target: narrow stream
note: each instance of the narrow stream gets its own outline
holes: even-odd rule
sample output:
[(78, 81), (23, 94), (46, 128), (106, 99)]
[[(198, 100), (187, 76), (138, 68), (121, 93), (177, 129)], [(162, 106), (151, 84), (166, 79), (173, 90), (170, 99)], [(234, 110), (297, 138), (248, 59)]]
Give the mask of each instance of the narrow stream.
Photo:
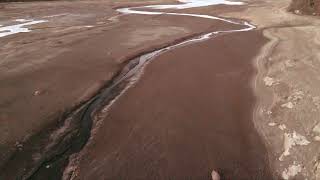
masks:
[(187, 16), (201, 18), (216, 20), (221, 21), (232, 24), (238, 25), (242, 25), (244, 27), (240, 29), (225, 30), (223, 31), (215, 31), (208, 33), (204, 34), (200, 36), (189, 39), (173, 45), (157, 50), (143, 55), (138, 58), (138, 61), (134, 67), (128, 72), (124, 73), (118, 77), (114, 85), (121, 83), (125, 79), (127, 79), (137, 74), (142, 68), (146, 63), (148, 61), (154, 58), (160, 54), (179, 47), (183, 46), (187, 44), (206, 40), (216, 35), (223, 33), (230, 33), (237, 32), (248, 31), (252, 30), (256, 28), (255, 26), (246, 21), (240, 22), (234, 21), (224, 18), (209, 15), (195, 14), (182, 13), (162, 12), (139, 10), (137, 9), (144, 9), (148, 8), (152, 10), (157, 9), (182, 9), (200, 7), (214, 5), (222, 4), (229, 5), (243, 5), (243, 2), (237, 2), (222, 0), (178, 0), (183, 4), (169, 5), (153, 5), (136, 7), (124, 8), (117, 9), (117, 11), (126, 14), (152, 15), (166, 15), (183, 16)]
[[(74, 109), (68, 114), (60, 127), (50, 134), (53, 134), (59, 131), (60, 135), (50, 144), (50, 150), (48, 151), (48, 145), (41, 145), (43, 150), (43, 157), (28, 170), (17, 173), (17, 176), (22, 177), (19, 179), (42, 179), (49, 176), (54, 179), (60, 179), (70, 156), (71, 155), (80, 151), (85, 145), (90, 137), (90, 133), (93, 123), (93, 119), (96, 113), (106, 106), (111, 106), (114, 99), (120, 96), (134, 82), (138, 79), (147, 63), (149, 62), (157, 56), (173, 49), (192, 43), (203, 41), (219, 34), (232, 33), (234, 32), (249, 31), (256, 28), (255, 26), (245, 21), (236, 21), (224, 18), (209, 15), (165, 12), (160, 12), (141, 10), (138, 9), (149, 9), (153, 10), (158, 9), (182, 9), (200, 7), (219, 4), (234, 5), (242, 5), (242, 2), (237, 2), (221, 0), (179, 0), (180, 4), (170, 5), (155, 5), (138, 7), (124, 8), (117, 9), (118, 12), (125, 14), (154, 15), (163, 15), (186, 16), (194, 18), (201, 18), (210, 19), (216, 21), (221, 21), (232, 24), (244, 26), (242, 27), (244, 28), (221, 31), (215, 31), (198, 36), (167, 47), (156, 50), (137, 57), (132, 59), (128, 63), (118, 75), (103, 89), (89, 101)], [(65, 174), (64, 179), (70, 178), (70, 174)], [(45, 138), (51, 139), (46, 136), (43, 137)], [(61, 129), (63, 129), (63, 133), (61, 133)], [(35, 146), (39, 144), (31, 144)]]

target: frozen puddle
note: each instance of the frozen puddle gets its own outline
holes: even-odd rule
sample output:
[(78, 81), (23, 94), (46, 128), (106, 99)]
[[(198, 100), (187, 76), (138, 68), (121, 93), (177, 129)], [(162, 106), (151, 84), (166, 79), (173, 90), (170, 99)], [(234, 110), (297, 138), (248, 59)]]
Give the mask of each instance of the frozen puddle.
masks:
[(17, 24), (8, 26), (4, 26), (0, 25), (0, 37), (4, 37), (6, 36), (15, 34), (23, 32), (28, 32), (32, 31), (26, 26), (28, 26), (41, 23), (47, 22), (47, 20), (37, 20), (29, 19), (31, 20), (21, 19), (16, 19), (15, 21), (20, 23), (21, 24)]

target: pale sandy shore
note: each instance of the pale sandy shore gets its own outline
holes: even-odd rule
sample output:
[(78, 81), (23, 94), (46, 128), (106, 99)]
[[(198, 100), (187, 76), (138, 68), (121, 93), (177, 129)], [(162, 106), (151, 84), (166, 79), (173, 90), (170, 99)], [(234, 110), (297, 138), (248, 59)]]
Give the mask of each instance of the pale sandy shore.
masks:
[(319, 100), (319, 86), (317, 82), (319, 70), (319, 54), (317, 53), (320, 49), (318, 37), (319, 37), (319, 25), (320, 21), (318, 17), (310, 16), (304, 16), (298, 11), (300, 8), (290, 10), (299, 14), (293, 14), (287, 11), (291, 1), (271, 1), (260, 1), (260, 6), (249, 8), (243, 14), (237, 13), (224, 14), (227, 16), (250, 19), (262, 29), (265, 36), (270, 40), (261, 50), (255, 61), (258, 72), (257, 77), (253, 80), (253, 85), (258, 101), (255, 109), (254, 118), (254, 122), (257, 129), (265, 141), (268, 148), (269, 159), (274, 173), (281, 179), (313, 179), (315, 180), (320, 178), (319, 153), (320, 146), (318, 137), (320, 134), (318, 129), (320, 121), (318, 117), (320, 112), (318, 104)]

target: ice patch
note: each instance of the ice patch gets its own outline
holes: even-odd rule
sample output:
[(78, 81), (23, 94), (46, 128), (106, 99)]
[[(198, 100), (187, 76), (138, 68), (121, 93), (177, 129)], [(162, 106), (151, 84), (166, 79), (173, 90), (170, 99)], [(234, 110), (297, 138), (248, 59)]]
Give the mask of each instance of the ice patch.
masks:
[[(255, 28), (256, 27), (246, 22), (242, 24), (237, 22), (213, 16), (200, 14), (196, 14), (180, 13), (175, 13), (157, 12), (147, 11), (137, 10), (133, 10), (133, 8), (120, 8), (122, 9), (117, 9), (118, 12), (125, 14), (132, 14), (149, 15), (159, 15), (164, 14), (169, 15), (186, 16), (203, 18), (217, 20), (219, 20), (233, 24), (244, 25), (248, 26), (249, 27), (244, 29), (238, 30), (232, 30), (232, 32), (237, 31), (247, 31)], [(226, 31), (224, 32), (228, 32), (230, 31)], [(142, 8), (141, 6), (140, 8)]]
[[(32, 20), (18, 19), (14, 21), (20, 22), (24, 22), (23, 21), (26, 23), (16, 24), (17, 25), (4, 26), (0, 27), (0, 37), (4, 37), (6, 36), (15, 34), (23, 32), (30, 32), (31, 30), (25, 26), (28, 26), (41, 23), (47, 22), (47, 20)], [(28, 21), (30, 22), (25, 22)]]
[[(130, 14), (151, 15), (162, 15), (160, 14), (169, 15), (186, 16), (203, 18), (223, 21), (226, 22), (233, 24), (246, 26), (245, 28), (237, 29), (234, 30), (218, 31), (213, 32), (202, 35), (197, 38), (192, 39), (176, 45), (171, 47), (173, 48), (187, 43), (201, 41), (209, 38), (213, 35), (221, 33), (238, 32), (249, 31), (256, 28), (255, 26), (247, 22), (240, 22), (229, 20), (227, 19), (214, 16), (199, 14), (178, 13), (168, 12), (158, 12), (141, 10), (137, 10), (135, 9), (142, 8), (161, 9), (165, 9), (176, 8), (174, 9), (182, 8), (186, 8), (197, 7), (213, 5), (222, 4), (230, 4), (234, 3), (239, 5), (243, 3), (237, 2), (226, 1), (220, 0), (205, 0), (207, 1), (201, 0), (180, 0), (179, 2), (183, 3), (185, 4), (171, 5), (154, 5), (137, 7), (125, 8), (121, 8), (116, 10), (119, 12), (125, 14)], [(167, 49), (162, 49), (165, 50)]]
[(224, 0), (178, 0), (183, 4), (167, 5), (153, 5), (145, 6), (145, 7), (153, 9), (182, 9), (199, 7), (203, 7), (213, 5), (217, 5), (221, 4), (226, 5), (241, 5), (245, 4), (243, 2), (239, 2)]
[(140, 8), (159, 9), (183, 9), (196, 7), (200, 7), (214, 5), (222, 4), (231, 5), (240, 5), (244, 4), (242, 2), (238, 2), (223, 0), (178, 0), (183, 4), (169, 5), (153, 5), (137, 7), (127, 8), (121, 8), (116, 10), (124, 14), (130, 14), (151, 15), (159, 15), (163, 14), (170, 15), (187, 16), (205, 18), (209, 19), (220, 20), (234, 24), (244, 25), (249, 26), (249, 28), (243, 29), (238, 31), (243, 31), (250, 30), (255, 28), (256, 27), (248, 23), (241, 24), (233, 21), (222, 18), (217, 17), (208, 15), (197, 14), (179, 13), (175, 13), (157, 12), (151, 11), (137, 10), (133, 10), (136, 9)]
[(296, 164), (294, 161), (294, 164), (289, 166), (287, 170), (286, 168), (282, 173), (282, 178), (286, 180), (287, 180), (292, 177), (296, 176), (297, 174), (301, 172), (302, 168), (300, 164)]

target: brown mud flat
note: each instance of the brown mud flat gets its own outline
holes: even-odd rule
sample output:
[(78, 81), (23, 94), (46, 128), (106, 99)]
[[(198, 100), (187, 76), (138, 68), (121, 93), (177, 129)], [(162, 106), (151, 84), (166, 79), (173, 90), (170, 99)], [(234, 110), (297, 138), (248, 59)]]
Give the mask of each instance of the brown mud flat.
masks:
[(266, 148), (255, 129), (252, 119), (253, 110), (256, 100), (252, 91), (252, 81), (255, 71), (252, 61), (261, 47), (267, 42), (260, 31), (249, 31), (222, 35), (200, 43), (193, 44), (175, 49), (157, 57), (148, 65), (139, 81), (119, 98), (110, 108), (105, 119), (102, 120), (88, 144), (79, 156), (80, 162), (73, 176), (79, 179), (210, 179), (211, 170), (215, 169), (222, 175), (222, 179), (272, 179), (272, 173), (270, 172)]
[[(87, 37), (88, 32), (83, 32), (84, 38), (80, 42), (71, 44), (72, 49), (53, 58), (51, 63), (38, 70), (20, 72), (12, 77), (4, 77), (1, 80), (4, 88), (2, 92), (3, 95), (12, 93), (17, 94), (28, 94), (26, 98), (20, 98), (15, 102), (10, 104), (23, 108), (15, 108), (11, 106), (0, 106), (7, 117), (1, 123), (6, 127), (12, 127), (12, 129), (20, 129), (24, 130), (33, 124), (38, 126), (44, 121), (57, 120), (42, 127), (40, 132), (35, 133), (25, 141), (19, 143), (16, 151), (12, 153), (7, 152), (6, 148), (1, 149), (3, 161), (1, 163), (0, 179), (12, 179), (16, 178), (29, 179), (44, 179), (48, 177), (55, 179), (61, 178), (62, 172), (68, 161), (68, 156), (73, 153), (79, 151), (90, 135), (90, 119), (83, 120), (82, 110), (87, 108), (86, 102), (96, 94), (103, 87), (111, 82), (111, 76), (115, 77), (122, 68), (130, 59), (155, 49), (168, 46), (203, 33), (205, 31), (210, 31), (234, 29), (241, 28), (237, 25), (226, 25), (226, 23), (221, 21), (210, 21), (196, 18), (181, 21), (181, 17), (170, 17), (164, 16), (150, 17), (144, 17), (144, 23), (151, 19), (154, 21), (166, 21), (178, 25), (182, 23), (189, 28), (193, 29), (172, 37), (176, 34), (170, 34), (167, 26), (166, 31), (169, 35), (163, 37), (155, 43), (150, 40), (150, 36), (147, 37), (139, 35), (146, 27), (137, 32), (138, 36), (132, 38), (130, 34), (135, 35), (135, 32), (130, 32), (130, 25), (137, 25), (136, 21), (126, 16), (120, 26), (125, 26), (118, 29), (108, 30), (108, 33), (92, 33)], [(47, 111), (54, 112), (55, 101), (58, 100), (60, 105), (67, 105), (70, 97), (76, 97), (77, 101), (76, 106), (64, 110), (62, 114), (48, 118), (38, 118), (42, 114), (46, 114)], [(44, 91), (38, 96), (32, 96), (33, 85), (42, 86), (43, 83), (50, 84), (50, 91)], [(106, 56), (105, 48), (113, 50), (114, 52), (111, 57)], [(87, 86), (91, 87), (83, 93), (76, 94), (75, 92)], [(74, 116), (73, 111), (79, 111), (79, 119), (77, 113), (70, 123), (68, 120), (69, 115)], [(7, 42), (15, 42), (15, 39), (19, 39), (18, 35), (14, 37), (8, 37)], [(33, 106), (23, 106), (25, 99), (29, 104), (33, 103)], [(143, 38), (149, 38), (148, 43), (138, 46), (142, 42), (146, 40)], [(26, 123), (22, 127), (20, 119), (24, 119)], [(121, 33), (125, 43), (119, 40)], [(30, 43), (30, 47), (40, 46), (39, 45)], [(156, 29), (152, 24), (148, 24), (153, 27), (152, 32), (154, 33)], [(67, 40), (66, 36), (62, 36), (58, 38)], [(9, 131), (14, 136), (18, 134), (13, 131)], [(131, 38), (125, 39), (128, 35), (128, 30)], [(38, 98), (42, 101), (33, 101)], [(10, 87), (13, 83), (17, 86)], [(30, 52), (27, 48), (24, 52)], [(51, 82), (57, 82), (54, 86)], [(19, 55), (16, 50), (14, 54)], [(31, 120), (37, 123), (30, 123)], [(93, 81), (99, 83), (89, 83)], [(6, 111), (11, 112), (6, 115)], [(20, 114), (14, 113), (20, 111)], [(32, 36), (32, 32), (28, 37)], [(30, 58), (26, 58), (30, 62)]]

